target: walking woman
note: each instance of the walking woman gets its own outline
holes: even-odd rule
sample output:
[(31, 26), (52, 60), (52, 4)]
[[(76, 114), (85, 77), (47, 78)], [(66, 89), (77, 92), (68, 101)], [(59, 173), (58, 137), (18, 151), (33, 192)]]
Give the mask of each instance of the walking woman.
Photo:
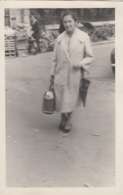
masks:
[(56, 100), (55, 105), (55, 109), (56, 111), (61, 113), (61, 121), (59, 127), (63, 134), (65, 135), (69, 133), (71, 129), (72, 124), (71, 123), (71, 119), (73, 112), (75, 108), (81, 106), (81, 100), (79, 91), (81, 78), (82, 78), (82, 70), (85, 71), (88, 69), (93, 59), (93, 55), (89, 36), (85, 33), (76, 28), (77, 23), (76, 18), (76, 17), (72, 12), (68, 11), (67, 11), (63, 14), (62, 19), (62, 20), (65, 30), (65, 31), (57, 37), (53, 54), (53, 58), (51, 68), (51, 77), (50, 81), (54, 88)]

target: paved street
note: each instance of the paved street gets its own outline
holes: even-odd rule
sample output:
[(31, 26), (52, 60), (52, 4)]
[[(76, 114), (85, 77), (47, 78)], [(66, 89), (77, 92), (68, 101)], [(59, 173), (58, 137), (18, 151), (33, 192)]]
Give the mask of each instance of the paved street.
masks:
[(93, 48), (95, 59), (90, 69), (90, 74), (86, 76), (92, 81), (89, 90), (87, 100), (87, 106), (75, 110), (73, 117), (73, 127), (71, 133), (66, 137), (62, 137), (58, 128), (60, 120), (60, 114), (55, 112), (52, 116), (44, 115), (41, 111), (43, 94), (46, 91), (49, 84), (49, 70), (51, 62), (52, 52), (45, 53), (21, 58), (11, 59), (6, 59), (6, 152), (6, 164), (7, 168), (6, 172), (7, 182), (7, 187), (115, 187), (115, 77), (109, 65), (110, 61), (110, 53), (115, 44), (112, 43), (108, 44), (93, 46)]

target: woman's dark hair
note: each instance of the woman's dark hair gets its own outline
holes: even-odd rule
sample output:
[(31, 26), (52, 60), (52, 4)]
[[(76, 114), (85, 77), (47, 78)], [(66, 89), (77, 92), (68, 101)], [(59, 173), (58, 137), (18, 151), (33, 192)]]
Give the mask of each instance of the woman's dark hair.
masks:
[(69, 15), (75, 20), (73, 21), (77, 21), (77, 17), (75, 13), (70, 11), (71, 10), (67, 10), (64, 12), (63, 13), (61, 17), (60, 25), (59, 32), (60, 34), (65, 31), (64, 24), (63, 26), (63, 21), (64, 17)]
[(59, 34), (60, 34), (65, 31), (65, 30), (62, 20), (60, 22)]
[(73, 12), (69, 10), (67, 10), (63, 13), (62, 18), (62, 23), (64, 18), (64, 17), (70, 15), (76, 23), (77, 19), (77, 17), (76, 13)]

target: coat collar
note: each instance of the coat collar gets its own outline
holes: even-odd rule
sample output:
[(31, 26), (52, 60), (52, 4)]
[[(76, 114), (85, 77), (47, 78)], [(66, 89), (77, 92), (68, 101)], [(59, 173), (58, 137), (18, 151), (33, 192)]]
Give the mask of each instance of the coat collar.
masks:
[[(81, 42), (84, 42), (86, 34), (86, 33), (82, 31), (77, 28), (75, 30), (75, 35), (77, 39)], [(63, 40), (64, 40), (66, 35), (66, 31), (63, 32), (63, 33), (58, 36), (58, 43), (59, 43)]]
[(62, 44), (61, 45), (66, 56), (69, 62), (69, 60), (70, 60), (67, 48), (66, 39), (66, 32), (65, 30), (62, 34), (61, 33), (57, 39), (58, 40), (58, 44)]
[(63, 39), (64, 41), (65, 37), (66, 31), (63, 32), (63, 33), (59, 35), (57, 39), (58, 41), (59, 44)]
[(77, 28), (76, 28), (74, 33), (73, 36), (72, 42), (71, 45), (70, 52), (68, 55), (68, 50), (66, 42), (66, 37), (67, 35), (65, 30), (62, 34), (60, 34), (57, 39), (58, 40), (58, 44), (62, 43), (61, 44), (61, 45), (66, 55), (68, 60), (70, 60), (70, 54), (71, 56), (74, 49), (75, 44), (74, 46), (74, 40), (77, 40), (81, 42), (82, 44), (85, 40), (86, 33), (85, 33)]

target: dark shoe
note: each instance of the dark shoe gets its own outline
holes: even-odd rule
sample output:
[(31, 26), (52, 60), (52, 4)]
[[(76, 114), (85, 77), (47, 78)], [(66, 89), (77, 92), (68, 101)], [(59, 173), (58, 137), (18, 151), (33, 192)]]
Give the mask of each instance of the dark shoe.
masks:
[(68, 135), (71, 130), (71, 124), (70, 126), (66, 126), (63, 130), (62, 128), (62, 136), (64, 136)]

